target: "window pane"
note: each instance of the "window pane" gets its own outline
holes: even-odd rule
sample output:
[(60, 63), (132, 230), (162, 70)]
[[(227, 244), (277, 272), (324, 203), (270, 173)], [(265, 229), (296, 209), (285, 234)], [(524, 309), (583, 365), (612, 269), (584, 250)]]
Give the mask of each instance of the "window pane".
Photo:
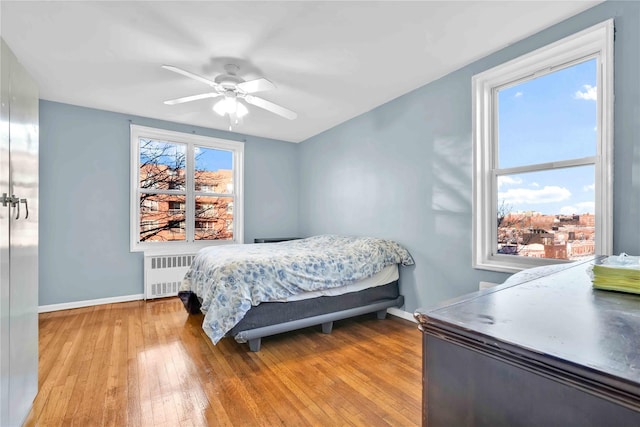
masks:
[(150, 194), (141, 193), (140, 198), (140, 241), (185, 241), (185, 214), (186, 198), (182, 195)]
[(233, 157), (231, 151), (227, 151), (196, 146), (194, 151), (195, 155), (195, 191), (225, 194), (229, 194), (233, 193)]
[(233, 199), (229, 197), (219, 197), (197, 196), (196, 199), (195, 224), (195, 240), (233, 240), (233, 209), (228, 207), (233, 205)]
[(140, 189), (149, 189), (176, 190), (185, 191), (185, 176), (186, 144), (158, 141), (141, 138), (139, 139), (140, 149)]
[(498, 91), (498, 168), (505, 168), (587, 157), (596, 155), (597, 121), (596, 59), (593, 59)]
[(578, 167), (520, 174), (498, 176), (497, 229), (497, 252), (503, 254), (544, 258), (575, 260), (595, 254), (595, 194), (594, 190), (595, 168), (591, 165)]

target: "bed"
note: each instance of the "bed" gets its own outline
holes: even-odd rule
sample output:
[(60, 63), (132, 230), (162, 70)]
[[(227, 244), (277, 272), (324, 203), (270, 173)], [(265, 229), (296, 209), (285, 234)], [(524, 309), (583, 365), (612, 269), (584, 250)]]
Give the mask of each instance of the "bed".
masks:
[(408, 251), (394, 241), (370, 237), (323, 235), (302, 239), (275, 243), (213, 246), (199, 250), (182, 283), (179, 295), (189, 313), (204, 313), (203, 330), (215, 345), (223, 336), (232, 337), (240, 343), (248, 343), (251, 351), (259, 351), (262, 337), (321, 324), (323, 332), (330, 333), (334, 321), (363, 314), (376, 312), (379, 319), (385, 318), (387, 308), (403, 306), (404, 298), (399, 291), (399, 265), (413, 265), (414, 261)]

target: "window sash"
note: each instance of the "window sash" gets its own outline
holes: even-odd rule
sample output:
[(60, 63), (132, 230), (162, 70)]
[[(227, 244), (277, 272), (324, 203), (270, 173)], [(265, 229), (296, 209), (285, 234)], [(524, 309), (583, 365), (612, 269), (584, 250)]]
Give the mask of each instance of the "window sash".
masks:
[(523, 173), (566, 168), (594, 164), (596, 164), (598, 160), (597, 155), (588, 157), (573, 159), (562, 161), (553, 162), (537, 164), (531, 164), (523, 166), (508, 168), (501, 168), (494, 169), (494, 174), (499, 175), (505, 175), (510, 174)]
[[(595, 178), (595, 163), (586, 163), (578, 165), (572, 165), (567, 167), (549, 168), (537, 170), (531, 170), (521, 173), (505, 174), (494, 173), (493, 183), (496, 189), (496, 198), (493, 202), (493, 215), (495, 227), (492, 243), (491, 255), (503, 255), (498, 252), (500, 229), (501, 226), (507, 228), (516, 228), (513, 223), (511, 226), (499, 224), (497, 220), (499, 211), (503, 205), (504, 200), (497, 196), (500, 194), (499, 178), (503, 176), (518, 177), (522, 177), (522, 175), (528, 175), (541, 173), (546, 174), (550, 172), (562, 171), (563, 175), (562, 179), (575, 182), (572, 178), (572, 174), (577, 169), (581, 169), (590, 168), (592, 173), (591, 177)], [(529, 228), (534, 224), (539, 224), (546, 221), (536, 216), (538, 215), (532, 215), (529, 221)], [(566, 262), (566, 260), (555, 258), (542, 258), (546, 261), (556, 263)], [(520, 223), (520, 237), (526, 237), (526, 233)], [(570, 231), (568, 230), (558, 230), (557, 238)], [(509, 213), (514, 217), (520, 217), (524, 214), (521, 212)], [(558, 180), (557, 185), (564, 185), (564, 181)], [(543, 217), (548, 219), (550, 215), (541, 214)], [(563, 215), (562, 212), (557, 212), (556, 215)], [(520, 244), (528, 245), (529, 243), (515, 243)], [(581, 213), (579, 217), (584, 217)], [(573, 168), (574, 171), (568, 171)], [(589, 183), (593, 181), (590, 179)]]

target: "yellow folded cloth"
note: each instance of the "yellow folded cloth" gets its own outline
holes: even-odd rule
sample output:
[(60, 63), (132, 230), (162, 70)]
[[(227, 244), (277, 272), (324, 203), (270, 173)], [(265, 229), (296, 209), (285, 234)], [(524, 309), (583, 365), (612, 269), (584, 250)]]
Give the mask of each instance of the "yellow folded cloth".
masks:
[(613, 257), (609, 257), (600, 264), (594, 265), (592, 269), (592, 282), (594, 288), (608, 290), (640, 294), (640, 257), (632, 257), (622, 253), (620, 256)]
[(595, 265), (593, 268), (594, 276), (592, 280), (594, 288), (627, 292), (640, 294), (640, 270), (636, 270), (632, 269), (611, 267), (599, 265)]

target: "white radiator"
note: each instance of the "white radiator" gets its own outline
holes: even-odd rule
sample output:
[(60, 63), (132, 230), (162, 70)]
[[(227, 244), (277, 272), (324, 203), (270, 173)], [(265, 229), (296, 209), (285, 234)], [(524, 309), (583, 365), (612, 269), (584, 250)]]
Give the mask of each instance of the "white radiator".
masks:
[(177, 295), (183, 278), (192, 262), (194, 257), (193, 253), (188, 255), (145, 255), (144, 260), (144, 289), (145, 299), (150, 299)]

